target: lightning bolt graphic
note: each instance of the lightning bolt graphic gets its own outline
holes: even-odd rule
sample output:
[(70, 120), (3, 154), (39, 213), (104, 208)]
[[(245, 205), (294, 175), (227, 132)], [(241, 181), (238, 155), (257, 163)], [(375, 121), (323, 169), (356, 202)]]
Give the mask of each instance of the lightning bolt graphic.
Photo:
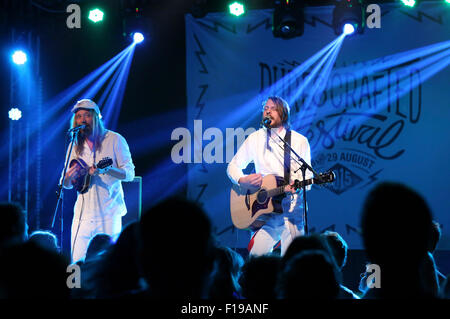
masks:
[(266, 19), (257, 24), (253, 25), (253, 26), (249, 24), (247, 27), (247, 29), (246, 33), (248, 34), (255, 30), (261, 26), (265, 24), (265, 29), (267, 29), (271, 28), (272, 24), (271, 25), (271, 20), (270, 18), (266, 18)]
[(361, 189), (369, 185), (370, 184), (374, 183), (378, 178), (376, 176), (384, 169), (382, 169), (378, 170), (378, 171), (374, 173), (369, 176), (368, 175), (369, 180), (366, 184), (359, 188)]
[(202, 55), (206, 55), (206, 53), (203, 48), (197, 36), (194, 33), (194, 38), (199, 48), (199, 50), (195, 51), (195, 53), (200, 64), (201, 64), (202, 68), (199, 72), (202, 73), (208, 74), (208, 71), (206, 67), (204, 62), (201, 57)]

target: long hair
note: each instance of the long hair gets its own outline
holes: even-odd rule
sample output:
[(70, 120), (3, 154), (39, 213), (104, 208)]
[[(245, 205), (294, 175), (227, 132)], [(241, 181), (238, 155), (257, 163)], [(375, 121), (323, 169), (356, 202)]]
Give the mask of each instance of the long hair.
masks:
[(276, 108), (276, 110), (280, 116), (282, 123), (282, 124), (286, 129), (290, 128), (290, 109), (289, 105), (286, 100), (278, 96), (269, 96), (262, 102), (263, 111), (264, 113), (264, 107), (269, 99), (275, 104)]
[[(105, 135), (107, 131), (102, 120), (97, 113), (93, 110), (88, 110), (91, 114), (93, 119), (92, 132), (94, 143), (95, 150), (100, 151), (102, 142)], [(78, 156), (82, 155), (83, 151), (83, 146), (87, 136), (83, 134), (79, 134), (75, 142), (75, 151)], [(75, 115), (77, 114), (73, 114), (71, 121), (71, 128), (74, 128), (76, 126)]]

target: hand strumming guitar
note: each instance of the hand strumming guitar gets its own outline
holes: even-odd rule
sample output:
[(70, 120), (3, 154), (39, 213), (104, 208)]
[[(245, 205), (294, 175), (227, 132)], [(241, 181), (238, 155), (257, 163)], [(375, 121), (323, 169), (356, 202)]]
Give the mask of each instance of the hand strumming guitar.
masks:
[(69, 168), (68, 168), (66, 172), (65, 179), (64, 183), (66, 187), (73, 183), (73, 179), (74, 181), (77, 177), (81, 169), (82, 168), (78, 165), (74, 165)]
[(262, 175), (260, 174), (251, 174), (240, 178), (238, 182), (239, 182), (240, 186), (250, 190), (250, 191), (254, 191), (259, 189), (261, 187), (262, 183)]
[(65, 179), (71, 180), (70, 179), (74, 177), (75, 177), (80, 169), (81, 168), (77, 165), (73, 165), (72, 167), (68, 168), (66, 172)]

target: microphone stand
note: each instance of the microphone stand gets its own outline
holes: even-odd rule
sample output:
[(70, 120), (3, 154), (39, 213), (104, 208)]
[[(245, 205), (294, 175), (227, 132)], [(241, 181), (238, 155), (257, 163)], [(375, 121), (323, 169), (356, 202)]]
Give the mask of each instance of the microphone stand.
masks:
[(74, 141), (78, 135), (80, 128), (76, 129), (69, 130), (69, 132), (73, 132), (73, 133), (71, 137), (70, 148), (69, 153), (65, 161), (64, 170), (61, 184), (58, 185), (58, 189), (56, 192), (57, 198), (57, 202), (53, 217), (51, 228), (52, 229), (53, 229), (55, 222), (56, 217), (58, 210), (60, 202), (61, 204), (60, 229), (60, 242), (61, 252), (62, 254), (63, 246), (63, 204), (61, 200), (62, 200), (63, 196), (63, 191), (64, 187), (63, 186), (65, 182), (65, 177), (69, 160), (70, 159), (73, 147)]
[[(307, 180), (306, 179), (305, 177), (307, 168), (308, 170), (312, 172), (314, 176), (319, 176), (319, 175), (301, 156), (296, 153), (288, 143), (277, 134), (276, 130), (270, 130), (284, 143), (284, 147), (288, 147), (288, 149), (299, 159), (297, 160), (294, 158), (289, 154), (289, 156), (297, 162), (300, 166), (300, 168), (302, 172), (303, 181)], [(306, 186), (304, 182), (302, 188), (303, 192), (303, 211), (304, 225), (305, 235), (308, 235), (307, 210), (307, 206), (306, 208), (307, 203), (306, 196)], [(263, 120), (262, 125), (268, 129), (270, 128), (270, 121)], [(295, 171), (296, 172), (299, 170)]]

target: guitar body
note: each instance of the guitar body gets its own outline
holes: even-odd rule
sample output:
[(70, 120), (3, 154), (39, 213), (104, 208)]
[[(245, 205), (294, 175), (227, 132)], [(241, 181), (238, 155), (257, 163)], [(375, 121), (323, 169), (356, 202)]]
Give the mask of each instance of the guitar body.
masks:
[[(91, 176), (89, 173), (89, 167), (82, 159), (78, 158), (79, 159), (74, 159), (70, 162), (69, 167), (76, 165), (78, 165), (79, 169), (74, 179), (71, 180), (72, 184), (77, 191), (82, 194), (88, 191), (91, 181)], [(111, 167), (112, 167), (113, 162), (111, 158), (108, 157), (101, 160), (96, 166), (99, 169), (105, 171)]]
[(79, 167), (78, 173), (74, 179), (72, 179), (72, 184), (77, 191), (78, 192), (82, 194), (86, 192), (88, 190), (91, 180), (91, 175), (88, 173), (89, 169), (88, 165), (81, 159), (74, 159), (70, 162), (69, 167), (74, 167), (72, 166), (78, 165)]
[(233, 185), (230, 194), (230, 208), (232, 221), (235, 226), (240, 229), (248, 229), (257, 228), (263, 225), (264, 222), (257, 220), (261, 215), (271, 213), (282, 213), (281, 201), (267, 196), (266, 191), (283, 185), (283, 179), (274, 175), (268, 175), (263, 177), (261, 188), (252, 192), (237, 185)]

